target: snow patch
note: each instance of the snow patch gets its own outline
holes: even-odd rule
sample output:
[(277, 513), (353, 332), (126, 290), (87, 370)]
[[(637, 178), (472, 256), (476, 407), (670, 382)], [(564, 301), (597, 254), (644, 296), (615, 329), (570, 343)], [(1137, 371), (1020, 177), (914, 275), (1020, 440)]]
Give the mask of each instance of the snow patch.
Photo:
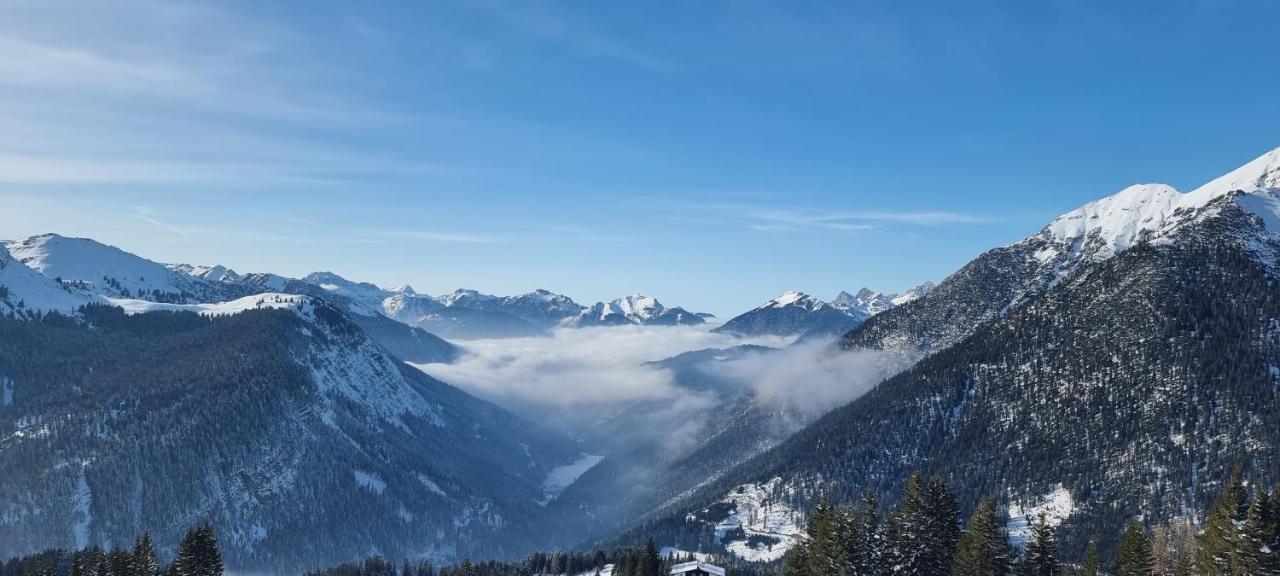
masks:
[(707, 553), (696, 552), (683, 550), (675, 547), (667, 546), (661, 548), (659, 552), (659, 556), (665, 559), (675, 558), (676, 559), (691, 558), (697, 561), (708, 563), (714, 559), (714, 555)]
[(758, 307), (757, 309), (778, 308), (797, 305), (810, 310), (814, 310), (826, 305), (826, 303), (805, 293), (798, 291), (788, 291)]
[(360, 470), (352, 470), (355, 480), (359, 486), (375, 494), (380, 495), (384, 492), (386, 485), (384, 481), (377, 474)]
[(108, 303), (121, 308), (130, 315), (161, 311), (184, 312), (192, 312), (205, 316), (215, 317), (232, 315), (252, 310), (271, 309), (287, 309), (296, 310), (306, 317), (314, 307), (313, 301), (306, 296), (276, 293), (265, 293), (245, 297), (225, 302), (193, 304), (171, 304), (132, 299), (123, 299), (107, 298)]
[(435, 484), (435, 480), (432, 480), (424, 474), (418, 474), (416, 480), (421, 482), (427, 489), (436, 494), (443, 495), (443, 497), (448, 497), (441, 488), (439, 484)]
[(1075, 512), (1077, 506), (1070, 493), (1062, 484), (1058, 484), (1054, 490), (1028, 503), (1019, 502), (1011, 504), (1008, 509), (1009, 519), (1007, 528), (1011, 542), (1020, 547), (1028, 541), (1030, 534), (1030, 527), (1043, 514), (1047, 523), (1052, 527), (1056, 527)]
[(784, 501), (773, 499), (774, 494), (792, 492), (779, 476), (763, 484), (744, 484), (732, 490), (720, 503), (731, 505), (731, 513), (715, 525), (716, 538), (730, 553), (744, 560), (767, 562), (778, 560), (795, 544), (799, 535), (803, 532), (802, 515), (788, 506)]
[(82, 467), (72, 497), (72, 532), (76, 550), (86, 548), (90, 543), (89, 537), (93, 518), (91, 509), (92, 499), (92, 491), (88, 484), (83, 466)]
[(583, 453), (578, 459), (573, 462), (555, 467), (548, 474), (542, 485), (544, 496), (543, 505), (553, 500), (566, 488), (572, 484), (583, 474), (601, 461), (603, 456), (588, 454)]

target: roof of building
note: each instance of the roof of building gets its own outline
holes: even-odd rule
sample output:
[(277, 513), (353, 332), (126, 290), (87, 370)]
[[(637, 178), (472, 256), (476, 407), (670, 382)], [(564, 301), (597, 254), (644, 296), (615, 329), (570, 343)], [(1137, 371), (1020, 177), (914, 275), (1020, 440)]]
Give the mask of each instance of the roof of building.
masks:
[(672, 575), (684, 574), (696, 570), (700, 570), (716, 576), (725, 576), (725, 572), (724, 568), (698, 561), (694, 561), (674, 565), (670, 573)]

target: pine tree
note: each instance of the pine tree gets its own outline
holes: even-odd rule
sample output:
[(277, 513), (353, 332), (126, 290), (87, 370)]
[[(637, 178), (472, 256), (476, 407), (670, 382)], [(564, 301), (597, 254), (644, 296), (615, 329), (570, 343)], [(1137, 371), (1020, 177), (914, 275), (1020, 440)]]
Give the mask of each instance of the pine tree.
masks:
[(159, 576), (159, 563), (149, 533), (144, 533), (135, 540), (130, 560), (130, 576)]
[(1280, 501), (1275, 494), (1271, 493), (1266, 497), (1271, 506), (1269, 514), (1271, 522), (1270, 532), (1264, 536), (1264, 547), (1260, 554), (1259, 573), (1272, 576), (1280, 575)]
[(206, 523), (197, 527), (190, 529), (185, 536), (180, 546), (178, 556), (174, 563), (179, 576), (222, 576), (223, 570), (222, 558), (220, 553), (212, 526)]
[(1238, 569), (1244, 569), (1259, 576), (1271, 576), (1275, 574), (1270, 546), (1275, 529), (1275, 521), (1272, 515), (1273, 511), (1268, 493), (1259, 489), (1255, 493), (1247, 509), (1245, 525), (1242, 534), (1240, 558), (1241, 564)]
[(922, 476), (918, 472), (912, 474), (908, 480), (902, 497), (894, 511), (886, 518), (886, 533), (889, 540), (887, 565), (892, 566), (895, 574), (911, 576), (929, 574), (927, 565), (931, 543), (927, 541), (929, 530), (929, 519), (927, 515), (925, 489)]
[(88, 564), (89, 560), (85, 551), (77, 551), (73, 553), (69, 570), (69, 576), (89, 576), (91, 570)]
[(1242, 530), (1247, 517), (1246, 494), (1240, 471), (1236, 470), (1225, 490), (1221, 493), (1212, 510), (1206, 518), (1200, 540), (1196, 566), (1198, 574), (1205, 576), (1231, 576), (1248, 574), (1240, 571), (1247, 563), (1242, 557), (1245, 546)]
[(786, 553), (781, 571), (781, 576), (811, 576), (809, 570), (807, 554), (807, 543), (801, 542), (795, 546)]
[(661, 568), (662, 562), (657, 550), (654, 540), (651, 537), (646, 539), (643, 551), (639, 563), (639, 576), (661, 576)]
[(827, 496), (822, 494), (810, 517), (806, 532), (807, 550), (805, 556), (808, 573), (814, 575), (829, 575), (836, 576), (847, 574), (847, 564), (838, 530), (837, 511), (833, 509), (828, 500)]
[(109, 556), (99, 547), (95, 546), (92, 552), (92, 573), (96, 576), (110, 576), (110, 565)]
[(863, 544), (865, 539), (862, 533), (863, 525), (859, 510), (853, 506), (840, 506), (835, 511), (837, 527), (837, 544), (840, 548), (843, 558), (845, 572), (854, 576), (858, 576), (857, 567), (862, 564)]
[(850, 557), (852, 572), (855, 576), (877, 576), (883, 572), (884, 544), (880, 522), (877, 510), (877, 503), (873, 492), (868, 488), (864, 493), (859, 519), (858, 535), (859, 540), (857, 553)]
[(1145, 527), (1141, 521), (1135, 519), (1129, 523), (1122, 535), (1118, 548), (1115, 576), (1150, 576), (1152, 572), (1152, 555), (1150, 545), (1145, 532)]
[(955, 498), (950, 492), (944, 481), (935, 475), (930, 481), (925, 496), (925, 507), (926, 525), (925, 538), (926, 548), (923, 563), (926, 574), (946, 574), (950, 569), (959, 535), (959, 508)]
[(952, 569), (953, 576), (1008, 576), (1011, 572), (1011, 551), (1003, 519), (996, 506), (994, 499), (988, 498), (979, 503), (970, 519), (968, 529), (959, 537)]
[(1057, 559), (1056, 540), (1053, 527), (1049, 525), (1046, 516), (1042, 513), (1030, 527), (1030, 540), (1026, 549), (1025, 572), (1026, 576), (1058, 576), (1060, 566)]
[(1080, 576), (1100, 576), (1101, 562), (1097, 542), (1091, 539), (1087, 546), (1083, 560)]

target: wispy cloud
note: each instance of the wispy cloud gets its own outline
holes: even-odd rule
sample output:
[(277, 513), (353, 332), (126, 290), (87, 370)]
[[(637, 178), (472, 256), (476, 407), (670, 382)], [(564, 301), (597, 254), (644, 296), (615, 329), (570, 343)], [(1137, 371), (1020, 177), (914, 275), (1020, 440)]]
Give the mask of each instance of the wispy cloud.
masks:
[(751, 228), (762, 230), (821, 229), (844, 231), (857, 231), (873, 229), (895, 223), (919, 226), (930, 226), (946, 224), (976, 224), (994, 221), (990, 217), (972, 214), (943, 211), (828, 211), (814, 210), (808, 211), (786, 210), (757, 210), (749, 213), (748, 218), (753, 221)]
[(182, 228), (162, 221), (156, 218), (156, 211), (152, 208), (148, 206), (134, 206), (132, 209), (132, 215), (134, 218), (181, 236), (189, 236), (190, 234)]
[[(708, 202), (666, 201), (658, 203), (673, 220), (710, 223), (734, 223), (761, 232), (812, 231), (845, 232), (858, 232), (879, 229), (895, 225), (922, 227), (945, 225), (966, 225), (996, 222), (1000, 219), (992, 215), (940, 210), (857, 210), (818, 208), (796, 208), (792, 206), (804, 205), (804, 199), (780, 194), (776, 198), (788, 200), (788, 207), (777, 207), (764, 202)], [(768, 193), (757, 193), (752, 196), (763, 200), (776, 197)]]
[(360, 235), (374, 239), (389, 240), (471, 244), (483, 244), (502, 243), (508, 241), (503, 238), (491, 236), (484, 236), (427, 230), (372, 230), (365, 231)]
[(534, 38), (548, 42), (558, 43), (579, 54), (591, 57), (617, 61), (650, 71), (661, 71), (669, 68), (670, 64), (625, 42), (589, 20), (569, 11), (556, 10), (552, 5), (526, 2), (505, 2), (494, 0), (486, 0), (475, 3), (517, 30)]
[(310, 54), (308, 40), (295, 30), (205, 4), (142, 1), (110, 7), (73, 1), (59, 4), (16, 2), (0, 6), (0, 88), (0, 183), (47, 184), (147, 184), (160, 183), (286, 186), (345, 183), (369, 177), (456, 177), (471, 174), (467, 169), (422, 159), (417, 152), (354, 145), (378, 127), (414, 125), (419, 119), (368, 101), (343, 76), (352, 70), (319, 62)]

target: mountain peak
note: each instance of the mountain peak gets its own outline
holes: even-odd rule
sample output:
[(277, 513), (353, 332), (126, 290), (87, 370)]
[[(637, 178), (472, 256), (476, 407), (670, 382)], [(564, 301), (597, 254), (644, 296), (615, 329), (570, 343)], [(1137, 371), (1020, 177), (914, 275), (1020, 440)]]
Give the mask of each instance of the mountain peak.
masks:
[(1253, 192), (1280, 188), (1280, 148), (1276, 148), (1190, 192), (1187, 196), (1206, 201), (1212, 198), (1235, 191)]
[(828, 305), (827, 303), (808, 294), (801, 291), (793, 291), (785, 292), (760, 306), (759, 309), (772, 308), (781, 308), (791, 306), (796, 306), (812, 310)]
[[(1183, 223), (1195, 220), (1217, 199), (1239, 191), (1252, 198), (1237, 201), (1243, 209), (1260, 214), (1270, 222), (1280, 225), (1280, 200), (1276, 193), (1280, 186), (1280, 148), (1270, 151), (1186, 194), (1164, 184), (1140, 184), (1128, 187), (1115, 194), (1086, 204), (1053, 220), (1036, 238), (1046, 238), (1058, 246), (1039, 255), (1046, 261), (1066, 248), (1069, 254), (1078, 254), (1086, 248), (1090, 256), (1105, 258), (1125, 250), (1141, 240), (1164, 236)], [(1274, 235), (1280, 230), (1269, 230)]]

